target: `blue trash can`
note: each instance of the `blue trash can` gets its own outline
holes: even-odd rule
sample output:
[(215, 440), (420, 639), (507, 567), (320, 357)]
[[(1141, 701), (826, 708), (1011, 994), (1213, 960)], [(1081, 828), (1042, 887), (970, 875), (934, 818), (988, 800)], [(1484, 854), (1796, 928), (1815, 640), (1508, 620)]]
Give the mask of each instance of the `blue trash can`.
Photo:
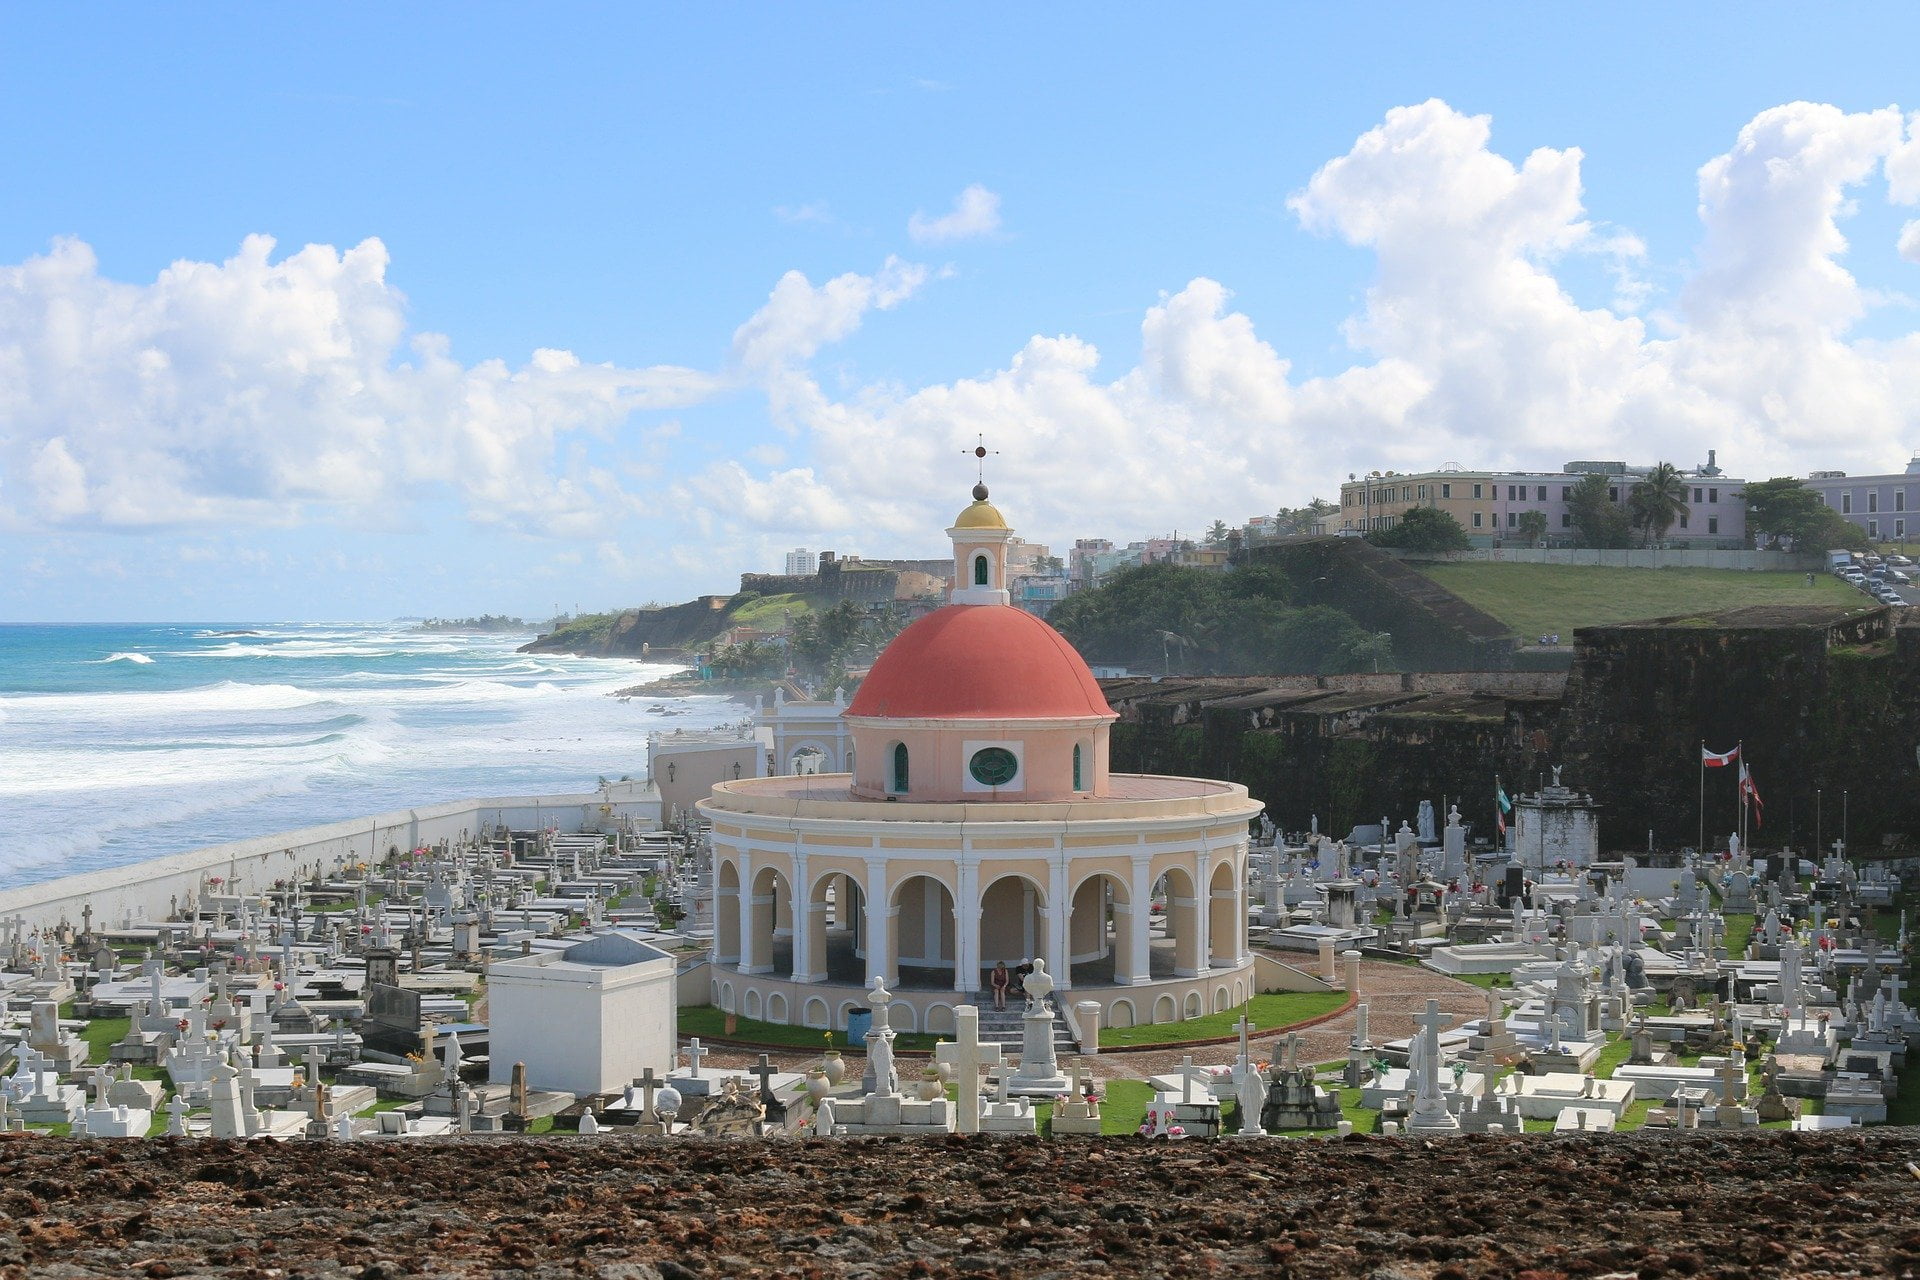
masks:
[(864, 1043), (864, 1037), (871, 1027), (872, 1021), (872, 1010), (867, 1007), (854, 1007), (848, 1012), (846, 1032), (850, 1046), (859, 1047)]

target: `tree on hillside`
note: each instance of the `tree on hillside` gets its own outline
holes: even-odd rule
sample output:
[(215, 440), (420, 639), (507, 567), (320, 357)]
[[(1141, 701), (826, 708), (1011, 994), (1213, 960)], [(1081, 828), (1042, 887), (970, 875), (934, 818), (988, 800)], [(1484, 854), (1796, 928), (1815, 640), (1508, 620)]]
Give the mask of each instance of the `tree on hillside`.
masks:
[(1543, 545), (1547, 535), (1548, 521), (1545, 513), (1537, 510), (1531, 510), (1520, 513), (1516, 529), (1533, 546)]
[(1678, 521), (1687, 509), (1687, 485), (1685, 479), (1671, 463), (1661, 462), (1633, 487), (1629, 496), (1629, 509), (1633, 526), (1641, 530), (1646, 544), (1664, 539), (1671, 526)]
[(1573, 486), (1568, 502), (1576, 541), (1579, 546), (1589, 548), (1623, 548), (1629, 545), (1631, 529), (1627, 516), (1613, 501), (1608, 490), (1612, 487), (1609, 476), (1599, 473), (1589, 473)]
[(1275, 565), (1250, 566), (1224, 574), (1163, 563), (1120, 570), (1099, 588), (1069, 598), (1050, 612), (1049, 619), (1085, 656), (1097, 660), (1127, 663), (1143, 669), (1198, 674), (1299, 674), (1370, 670), (1377, 655), (1371, 635), (1343, 613), (1323, 608), (1295, 608), (1296, 585)]
[(1446, 552), (1464, 550), (1471, 545), (1467, 534), (1453, 515), (1437, 508), (1417, 507), (1408, 511), (1393, 528), (1370, 531), (1365, 536), (1367, 541), (1378, 546), (1428, 552)]
[(1205, 542), (1210, 546), (1223, 546), (1228, 539), (1229, 529), (1223, 520), (1215, 519), (1205, 536)]

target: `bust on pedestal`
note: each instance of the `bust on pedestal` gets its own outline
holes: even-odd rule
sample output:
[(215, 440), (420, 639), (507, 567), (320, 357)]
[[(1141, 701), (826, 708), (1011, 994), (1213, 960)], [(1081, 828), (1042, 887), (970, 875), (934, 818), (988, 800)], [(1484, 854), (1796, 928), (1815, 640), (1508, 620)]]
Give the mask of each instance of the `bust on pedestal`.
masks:
[(1008, 1092), (1021, 1095), (1057, 1095), (1067, 1091), (1070, 1082), (1059, 1070), (1054, 1045), (1054, 1009), (1049, 997), (1054, 984), (1042, 960), (1035, 959), (1032, 971), (1024, 981), (1027, 1003), (1023, 1018), (1023, 1035), (1020, 1065), (1008, 1082)]

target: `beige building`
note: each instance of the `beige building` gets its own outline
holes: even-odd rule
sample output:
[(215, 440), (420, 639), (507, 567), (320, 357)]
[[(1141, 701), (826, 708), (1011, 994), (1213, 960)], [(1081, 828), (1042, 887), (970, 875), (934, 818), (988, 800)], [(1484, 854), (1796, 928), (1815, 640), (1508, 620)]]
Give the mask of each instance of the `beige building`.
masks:
[[(1339, 533), (1358, 534), (1393, 528), (1415, 507), (1430, 507), (1452, 515), (1476, 546), (1528, 545), (1522, 518), (1530, 511), (1544, 516), (1546, 545), (1569, 545), (1575, 536), (1570, 500), (1574, 486), (1593, 472), (1608, 476), (1610, 501), (1624, 508), (1636, 483), (1652, 468), (1605, 461), (1576, 461), (1555, 472), (1523, 472), (1442, 470), (1417, 473), (1378, 472), (1349, 478), (1341, 487), (1336, 526)], [(1710, 454), (1708, 464), (1682, 475), (1686, 488), (1687, 508), (1666, 535), (1666, 542), (1697, 547), (1746, 547), (1744, 481), (1723, 475)]]

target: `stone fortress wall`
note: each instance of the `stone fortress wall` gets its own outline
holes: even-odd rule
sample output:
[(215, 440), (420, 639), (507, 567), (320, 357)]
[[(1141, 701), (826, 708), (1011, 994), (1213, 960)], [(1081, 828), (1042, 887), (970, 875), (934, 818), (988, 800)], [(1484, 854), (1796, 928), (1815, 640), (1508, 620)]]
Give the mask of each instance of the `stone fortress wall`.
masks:
[[(1816, 789), (1822, 790), (1823, 841), (1838, 836), (1843, 792), (1853, 850), (1869, 852), (1888, 834), (1920, 831), (1920, 700), (1911, 693), (1920, 670), (1920, 624), (1896, 627), (1888, 609), (1862, 609), (1758, 609), (1581, 630), (1570, 673), (1475, 671), (1225, 680), (1199, 678), (1102, 682), (1120, 719), (1112, 734), (1113, 768), (1231, 779), (1247, 786), (1286, 830), (1305, 830), (1313, 816), (1328, 833), (1413, 813), (1421, 799), (1455, 800), (1481, 836), (1490, 833), (1495, 774), (1509, 791), (1534, 790), (1553, 764), (1602, 803), (1602, 843), (1609, 849), (1645, 850), (1649, 828), (1664, 848), (1695, 843), (1699, 822), (1698, 747), (1703, 739), (1721, 751), (1740, 741), (1767, 805), (1758, 840), (1812, 844)], [(1723, 838), (1735, 815), (1731, 780), (1709, 778), (1726, 792), (1723, 804), (1709, 796), (1708, 840)]]

